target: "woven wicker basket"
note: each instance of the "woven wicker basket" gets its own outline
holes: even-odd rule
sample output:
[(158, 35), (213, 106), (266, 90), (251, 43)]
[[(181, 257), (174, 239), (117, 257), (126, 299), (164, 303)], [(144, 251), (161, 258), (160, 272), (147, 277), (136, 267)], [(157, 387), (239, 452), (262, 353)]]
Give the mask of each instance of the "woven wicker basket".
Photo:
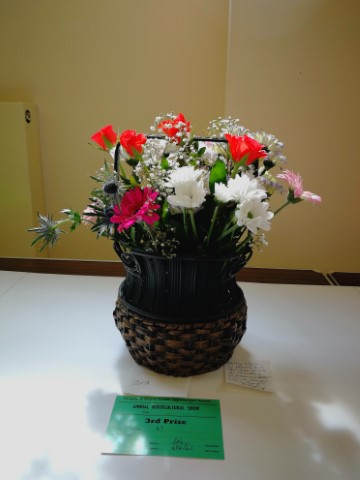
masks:
[(130, 353), (137, 363), (160, 373), (177, 376), (189, 376), (212, 371), (222, 366), (231, 358), (234, 349), (240, 341), (246, 330), (247, 307), (243, 292), (236, 282), (235, 273), (242, 265), (237, 257), (205, 258), (178, 257), (171, 259), (137, 252), (120, 256), (128, 273), (120, 287), (114, 315), (116, 326), (120, 331)]
[(167, 323), (151, 319), (129, 310), (118, 297), (114, 314), (115, 323), (123, 338), (131, 355), (138, 364), (151, 369), (159, 373), (176, 376), (189, 376), (204, 373), (217, 369), (223, 365), (231, 358), (234, 349), (240, 341), (246, 329), (247, 306), (245, 300), (238, 310), (222, 318), (208, 322), (184, 323)]

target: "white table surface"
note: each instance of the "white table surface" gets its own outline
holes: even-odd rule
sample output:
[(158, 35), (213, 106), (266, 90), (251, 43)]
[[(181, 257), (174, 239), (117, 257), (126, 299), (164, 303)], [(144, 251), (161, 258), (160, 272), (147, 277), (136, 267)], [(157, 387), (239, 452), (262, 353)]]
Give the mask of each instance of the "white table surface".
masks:
[[(188, 396), (194, 398), (220, 398), (225, 454), (225, 460), (188, 459), (184, 458), (101, 455), (101, 446), (115, 397), (122, 394), (121, 377), (134, 364), (113, 321), (112, 313), (120, 278), (21, 273), (0, 271), (0, 480), (105, 480), (186, 479), (213, 480), (233, 478), (251, 480), (358, 480), (360, 476), (360, 289), (353, 287), (286, 285), (242, 283), (248, 305), (248, 329), (239, 347), (250, 359), (271, 361), (276, 393), (266, 393), (226, 384), (223, 369), (191, 378)], [(162, 376), (165, 390), (168, 377)]]

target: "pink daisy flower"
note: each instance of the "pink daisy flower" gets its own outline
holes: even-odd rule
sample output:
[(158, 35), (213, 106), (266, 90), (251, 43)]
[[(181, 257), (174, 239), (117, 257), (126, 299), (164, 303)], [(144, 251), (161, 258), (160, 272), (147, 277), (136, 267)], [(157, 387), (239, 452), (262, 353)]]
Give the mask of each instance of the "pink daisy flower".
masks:
[(160, 208), (160, 205), (154, 203), (158, 195), (158, 192), (154, 191), (150, 188), (146, 187), (142, 190), (139, 186), (126, 192), (122, 198), (120, 206), (114, 206), (114, 215), (110, 218), (110, 222), (118, 224), (117, 228), (118, 232), (122, 232), (124, 230), (129, 228), (137, 222), (144, 222), (147, 224), (151, 225), (160, 219), (159, 215), (154, 211)]
[(283, 173), (277, 175), (277, 177), (286, 181), (289, 187), (290, 191), (293, 195), (293, 197), (298, 199), (305, 200), (315, 203), (319, 203), (322, 201), (321, 197), (313, 193), (308, 191), (304, 191), (302, 183), (303, 182), (301, 176), (292, 171), (288, 170), (284, 170)]

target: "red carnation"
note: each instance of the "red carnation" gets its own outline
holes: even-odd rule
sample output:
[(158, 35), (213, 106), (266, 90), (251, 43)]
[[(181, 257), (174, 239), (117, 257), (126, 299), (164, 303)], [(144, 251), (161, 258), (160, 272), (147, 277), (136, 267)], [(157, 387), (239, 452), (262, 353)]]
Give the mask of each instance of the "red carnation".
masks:
[(246, 135), (240, 136), (225, 134), (225, 138), (228, 140), (230, 152), (233, 160), (236, 162), (241, 162), (246, 156), (246, 165), (249, 165), (259, 158), (267, 157), (267, 153), (263, 150), (261, 150), (265, 147), (254, 139)]
[(134, 151), (139, 152), (137, 153), (142, 153), (142, 146), (146, 141), (146, 135), (138, 133), (134, 130), (125, 130), (120, 136), (120, 143), (122, 146), (131, 157), (134, 156)]
[(116, 145), (117, 141), (117, 135), (112, 126), (111, 125), (107, 125), (101, 129), (93, 135), (92, 134), (91, 140), (92, 140), (99, 145), (102, 149), (107, 151), (111, 149), (112, 147)]

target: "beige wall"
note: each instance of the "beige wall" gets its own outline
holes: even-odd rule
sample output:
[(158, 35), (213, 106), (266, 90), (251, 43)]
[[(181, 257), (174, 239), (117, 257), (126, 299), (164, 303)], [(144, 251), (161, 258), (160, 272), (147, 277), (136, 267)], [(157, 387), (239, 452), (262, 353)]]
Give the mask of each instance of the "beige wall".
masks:
[[(355, 0), (232, 0), (228, 25), (228, 0), (106, 0), (102, 2), (91, 0), (31, 0), (14, 0), (0, 3), (0, 52), (1, 56), (0, 101), (27, 101), (37, 105), (46, 210), (55, 213), (65, 207), (80, 209), (85, 205), (92, 183), (87, 177), (101, 164), (103, 156), (86, 145), (90, 135), (107, 122), (121, 129), (132, 128), (146, 132), (155, 115), (161, 112), (182, 111), (202, 134), (208, 120), (224, 113), (239, 117), (246, 126), (254, 129), (261, 128), (275, 134), (285, 142), (290, 166), (304, 175), (306, 188), (322, 195), (325, 202), (320, 206), (302, 204), (287, 210), (274, 221), (267, 251), (254, 256), (250, 266), (285, 268), (308, 268), (322, 270), (360, 271), (360, 257), (358, 253), (359, 223), (359, 164), (357, 147), (360, 73), (358, 54), (360, 44), (359, 3)], [(110, 242), (98, 240), (84, 228), (81, 233), (65, 237), (50, 256), (61, 258), (115, 259)]]
[[(209, 120), (224, 113), (228, 11), (228, 0), (105, 0), (101, 2), (93, 0), (13, 0), (0, 3), (0, 56), (1, 60), (0, 101), (29, 101), (37, 105), (46, 209), (54, 214), (67, 207), (82, 209), (86, 204), (92, 183), (88, 176), (102, 165), (104, 157), (86, 144), (92, 134), (108, 122), (120, 129), (130, 128), (147, 132), (156, 114), (172, 111), (183, 113), (202, 134)], [(76, 234), (64, 237), (58, 247), (50, 252), (51, 257), (68, 258), (116, 259), (109, 241), (96, 239), (95, 235), (85, 230)], [(2, 154), (1, 162), (7, 161)]]
[(323, 204), (319, 206), (304, 204), (289, 207), (274, 220), (272, 230), (268, 236), (269, 246), (261, 255), (254, 255), (251, 266), (286, 268), (308, 268), (323, 271), (360, 271), (359, 241), (360, 237), (360, 167), (358, 141), (360, 129), (359, 111), (360, 105), (360, 1), (354, 0), (230, 0), (230, 24), (229, 59), (227, 71), (226, 114), (239, 117), (246, 126), (255, 129), (263, 129), (278, 136), (285, 144), (285, 151), (291, 168), (302, 173), (306, 188), (323, 196)]
[(39, 147), (37, 114), (36, 109), (32, 105), (19, 102), (0, 102), (0, 143), (1, 147), (0, 188), (1, 195), (0, 208), (0, 215), (2, 231), (0, 238), (0, 256), (12, 257), (47, 256), (45, 251), (40, 253), (39, 249), (32, 248), (29, 235), (26, 235), (26, 228), (37, 223), (37, 212), (44, 212), (44, 203), (42, 173), (40, 161), (40, 151)]

